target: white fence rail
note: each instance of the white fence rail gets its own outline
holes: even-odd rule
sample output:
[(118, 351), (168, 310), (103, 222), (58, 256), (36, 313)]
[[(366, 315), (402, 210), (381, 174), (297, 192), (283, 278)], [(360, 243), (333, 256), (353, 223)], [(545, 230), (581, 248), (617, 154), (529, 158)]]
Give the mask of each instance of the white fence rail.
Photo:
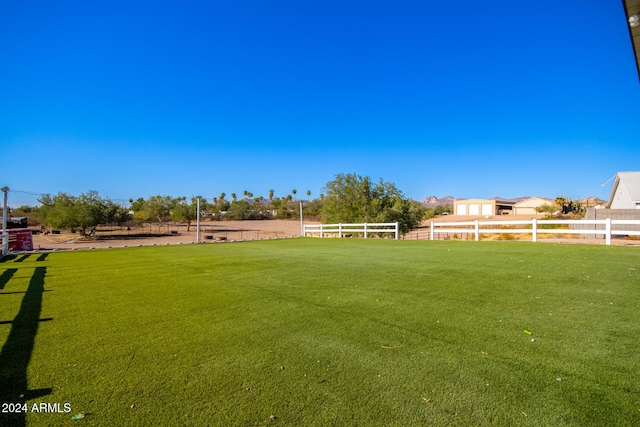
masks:
[[(532, 235), (532, 241), (536, 243), (539, 233), (593, 235), (604, 235), (607, 246), (611, 244), (612, 235), (640, 236), (638, 229), (640, 225), (640, 220), (613, 220), (608, 218), (601, 220), (539, 220), (535, 219), (518, 221), (474, 221), (439, 223), (431, 222), (430, 233), (430, 239), (435, 240), (435, 233), (464, 233), (475, 234), (475, 241), (480, 240), (480, 235), (498, 233), (528, 233)], [(546, 225), (567, 225), (575, 228), (545, 228)], [(505, 226), (523, 226), (520, 228), (502, 228)], [(623, 227), (618, 226), (632, 225), (637, 227)], [(590, 226), (594, 228), (584, 228)]]
[(393, 223), (376, 223), (328, 224), (303, 224), (303, 236), (314, 235), (316, 234), (323, 238), (327, 234), (337, 234), (341, 238), (351, 233), (363, 233), (366, 239), (370, 233), (393, 233), (397, 241), (399, 238), (399, 222)]

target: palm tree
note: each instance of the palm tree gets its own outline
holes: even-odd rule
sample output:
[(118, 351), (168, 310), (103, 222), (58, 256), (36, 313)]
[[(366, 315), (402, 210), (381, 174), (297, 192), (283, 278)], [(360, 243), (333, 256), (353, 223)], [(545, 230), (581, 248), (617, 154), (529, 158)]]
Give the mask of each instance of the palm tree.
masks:
[(306, 193), (308, 197), (308, 201), (310, 199), (311, 191), (309, 190), (308, 189)]
[(231, 196), (234, 203), (237, 199), (237, 197), (236, 193), (231, 193)]
[(275, 190), (271, 189), (269, 191), (270, 208), (272, 215), (273, 213), (273, 205), (274, 191)]
[(297, 190), (295, 189), (294, 188), (291, 192), (294, 197), (295, 197), (296, 193), (297, 195)]

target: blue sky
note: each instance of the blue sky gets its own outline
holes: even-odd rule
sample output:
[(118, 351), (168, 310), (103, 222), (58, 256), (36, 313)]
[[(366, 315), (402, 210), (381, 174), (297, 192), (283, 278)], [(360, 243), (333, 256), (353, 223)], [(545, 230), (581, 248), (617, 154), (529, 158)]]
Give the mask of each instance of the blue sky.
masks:
[(640, 87), (621, 1), (600, 0), (519, 2), (498, 0), (487, 2), (281, 0), (262, 0), (165, 2), (10, 1), (0, 4), (0, 145), (3, 155), (0, 184), (11, 187), (10, 204), (35, 203), (38, 193), (98, 191), (102, 196), (120, 200), (157, 195), (212, 197), (246, 190), (266, 197), (270, 188), (283, 197), (293, 189), (316, 196), (337, 173), (352, 173), (393, 182), (408, 196), (420, 201), (428, 195), (482, 198), (532, 196), (607, 197), (611, 184), (600, 186), (618, 171), (640, 170)]

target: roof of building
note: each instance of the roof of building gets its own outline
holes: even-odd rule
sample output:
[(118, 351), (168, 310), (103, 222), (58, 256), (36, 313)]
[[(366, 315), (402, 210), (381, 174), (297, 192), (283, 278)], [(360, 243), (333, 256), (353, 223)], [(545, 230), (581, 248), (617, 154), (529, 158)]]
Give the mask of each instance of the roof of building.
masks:
[(618, 172), (613, 185), (611, 191), (608, 202), (608, 206), (611, 206), (611, 204), (620, 184), (621, 183), (628, 192), (631, 199), (635, 202), (640, 202), (640, 172)]
[(640, 23), (639, 19), (640, 15), (640, 0), (623, 0), (623, 3), (626, 15), (632, 46), (634, 50), (636, 65), (638, 70), (639, 80), (640, 78)]
[(546, 203), (553, 203), (554, 201), (550, 199), (547, 198), (534, 196), (526, 199), (524, 199), (515, 203), (516, 207), (518, 205), (523, 205), (531, 202), (537, 200), (542, 201)]

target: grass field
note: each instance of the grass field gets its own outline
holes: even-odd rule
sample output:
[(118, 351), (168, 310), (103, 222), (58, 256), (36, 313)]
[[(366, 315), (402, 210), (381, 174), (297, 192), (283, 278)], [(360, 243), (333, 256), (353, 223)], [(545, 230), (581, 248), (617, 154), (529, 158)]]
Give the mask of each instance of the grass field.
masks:
[[(240, 243), (133, 248), (23, 255), (0, 262), (0, 403), (26, 402), (28, 414), (0, 414), (0, 425), (191, 425), (337, 425), (411, 425), (586, 426), (640, 425), (640, 248), (581, 245), (559, 245), (516, 242), (440, 242), (340, 239), (293, 239)], [(34, 412), (43, 403), (56, 412)], [(86, 417), (76, 422), (71, 417), (84, 411)]]

